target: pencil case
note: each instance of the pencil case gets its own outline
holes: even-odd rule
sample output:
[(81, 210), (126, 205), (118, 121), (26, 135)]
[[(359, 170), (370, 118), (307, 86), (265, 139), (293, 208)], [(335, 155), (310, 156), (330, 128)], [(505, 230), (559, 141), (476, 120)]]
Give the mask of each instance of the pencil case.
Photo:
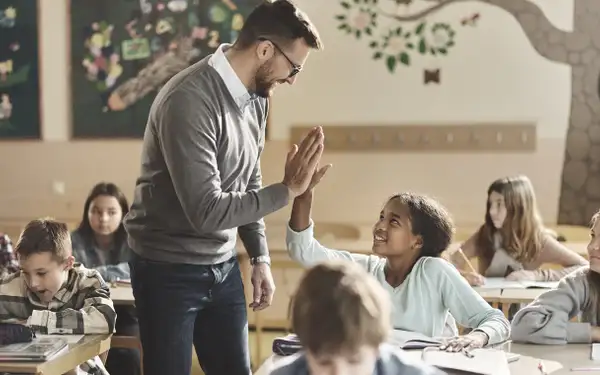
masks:
[(281, 337), (274, 339), (272, 349), (274, 354), (282, 356), (287, 356), (292, 355), (298, 352), (302, 349), (302, 346), (298, 339), (296, 335), (291, 334), (284, 337)]
[(11, 344), (20, 343), (31, 342), (35, 336), (33, 330), (29, 327), (21, 324), (11, 323), (0, 323), (0, 346), (10, 345)]

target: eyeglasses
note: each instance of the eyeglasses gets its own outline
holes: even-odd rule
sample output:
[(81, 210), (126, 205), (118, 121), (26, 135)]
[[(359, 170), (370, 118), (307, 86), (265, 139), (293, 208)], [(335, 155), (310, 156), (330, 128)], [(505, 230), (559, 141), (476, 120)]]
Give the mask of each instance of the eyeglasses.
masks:
[(300, 65), (295, 64), (276, 43), (267, 38), (261, 37), (262, 38), (258, 38), (258, 40), (263, 41), (267, 41), (271, 43), (278, 51), (280, 53), (284, 56), (289, 63), (291, 65), (292, 69), (287, 78), (289, 79), (290, 78), (296, 75), (302, 70), (302, 66)]

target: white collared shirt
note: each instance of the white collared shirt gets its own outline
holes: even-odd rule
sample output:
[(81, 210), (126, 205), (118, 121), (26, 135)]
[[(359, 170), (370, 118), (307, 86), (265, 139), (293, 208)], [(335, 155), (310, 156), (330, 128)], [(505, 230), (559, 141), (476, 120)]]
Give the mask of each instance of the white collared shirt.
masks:
[(242, 110), (255, 99), (255, 95), (250, 94), (232, 67), (224, 53), (227, 49), (231, 48), (231, 44), (221, 44), (215, 52), (209, 59), (208, 63), (218, 72), (235, 101)]

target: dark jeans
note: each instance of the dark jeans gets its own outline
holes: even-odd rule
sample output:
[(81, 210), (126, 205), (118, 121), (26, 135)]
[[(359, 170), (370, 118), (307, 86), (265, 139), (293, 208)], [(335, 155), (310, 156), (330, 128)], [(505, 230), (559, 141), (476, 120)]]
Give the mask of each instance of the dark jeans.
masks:
[[(135, 349), (119, 348), (112, 348), (109, 351), (105, 366), (110, 375), (140, 375), (140, 355), (139, 350)], [(115, 306), (117, 316), (115, 336), (123, 335), (124, 336), (139, 336), (139, 328), (135, 308), (128, 306)]]
[(143, 351), (144, 375), (190, 375), (193, 343), (199, 363), (206, 375), (251, 375), (248, 345), (248, 324), (245, 298), (239, 265), (235, 257), (221, 264), (209, 265), (174, 264), (147, 260), (135, 255), (130, 263), (132, 285), (138, 316), (140, 335)]

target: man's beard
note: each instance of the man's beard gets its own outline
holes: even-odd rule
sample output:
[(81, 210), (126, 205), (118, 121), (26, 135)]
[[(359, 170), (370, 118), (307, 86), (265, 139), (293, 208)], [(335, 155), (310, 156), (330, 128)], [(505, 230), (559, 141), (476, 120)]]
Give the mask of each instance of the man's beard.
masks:
[(276, 84), (278, 80), (268, 78), (272, 75), (271, 64), (270, 62), (265, 62), (257, 71), (255, 77), (254, 83), (255, 89), (254, 91), (257, 96), (264, 98), (269, 98), (271, 95)]

